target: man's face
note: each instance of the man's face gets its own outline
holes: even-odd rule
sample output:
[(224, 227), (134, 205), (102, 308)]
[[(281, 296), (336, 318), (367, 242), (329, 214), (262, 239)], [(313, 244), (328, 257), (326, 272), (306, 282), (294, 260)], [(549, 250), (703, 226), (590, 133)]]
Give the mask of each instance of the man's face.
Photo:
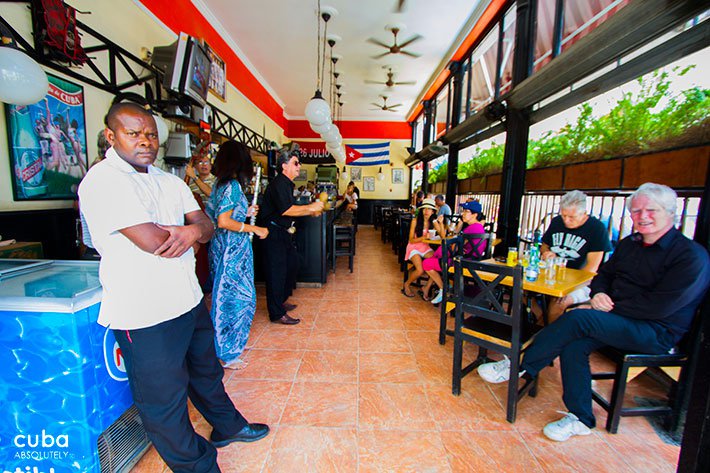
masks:
[(435, 199), (435, 203), (437, 207), (441, 207), (444, 203), (445, 202), (441, 199), (437, 199), (439, 198)]
[(560, 215), (566, 228), (570, 229), (574, 229), (579, 227), (585, 223), (587, 219), (587, 215), (585, 211), (581, 210), (576, 207), (569, 208), (562, 208), (560, 211)]
[(298, 176), (300, 169), (301, 164), (297, 156), (292, 156), (287, 163), (282, 165), (283, 173), (287, 177), (292, 181)]
[(207, 158), (203, 158), (196, 163), (196, 169), (199, 175), (202, 176), (208, 176), (211, 172), (212, 166), (211, 161)]
[(640, 195), (632, 200), (630, 213), (636, 231), (642, 235), (644, 242), (652, 243), (665, 234), (674, 225), (674, 217), (657, 203), (646, 196)]
[(116, 116), (115, 130), (106, 127), (105, 134), (106, 138), (120, 157), (130, 164), (139, 172), (147, 172), (147, 167), (155, 161), (159, 145), (157, 127), (152, 116), (129, 110), (120, 111)]

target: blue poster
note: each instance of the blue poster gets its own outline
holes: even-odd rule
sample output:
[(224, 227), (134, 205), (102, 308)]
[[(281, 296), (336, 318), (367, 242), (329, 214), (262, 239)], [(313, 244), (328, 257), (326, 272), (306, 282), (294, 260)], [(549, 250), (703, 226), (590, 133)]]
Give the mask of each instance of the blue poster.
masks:
[(78, 186), (87, 169), (87, 154), (83, 87), (48, 74), (49, 88), (46, 97), (36, 104), (24, 106), (6, 104), (7, 125), (13, 180), (14, 200), (76, 199)]

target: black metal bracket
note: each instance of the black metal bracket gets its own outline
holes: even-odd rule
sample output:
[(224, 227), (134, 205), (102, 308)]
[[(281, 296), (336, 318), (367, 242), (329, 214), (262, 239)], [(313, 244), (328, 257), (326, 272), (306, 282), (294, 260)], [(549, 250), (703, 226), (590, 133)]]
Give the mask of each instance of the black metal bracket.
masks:
[[(165, 105), (180, 103), (179, 97), (161, 98), (161, 87), (163, 72), (113, 42), (92, 28), (77, 20), (76, 24), (85, 45), (84, 50), (89, 57), (85, 64), (93, 74), (87, 75), (87, 69), (83, 67), (70, 67), (52, 58), (45, 52), (38, 36), (38, 21), (36, 9), (28, 5), (32, 16), (34, 47), (26, 40), (0, 15), (0, 25), (10, 31), (19, 49), (43, 65), (84, 83), (115, 95), (121, 94), (130, 88), (144, 84), (146, 99), (155, 110), (164, 111)], [(251, 148), (265, 154), (268, 152), (268, 140), (219, 109), (210, 104), (212, 111), (211, 130), (226, 138), (241, 141)], [(8, 2), (33, 4), (33, 0), (0, 0), (0, 3)], [(130, 77), (124, 81), (119, 79), (126, 76)]]

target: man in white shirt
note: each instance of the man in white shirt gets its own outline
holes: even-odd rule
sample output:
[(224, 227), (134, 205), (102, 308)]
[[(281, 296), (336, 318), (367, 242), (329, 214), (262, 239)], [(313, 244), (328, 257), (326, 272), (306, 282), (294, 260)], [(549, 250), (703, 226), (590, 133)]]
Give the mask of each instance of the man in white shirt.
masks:
[[(216, 448), (237, 441), (255, 441), (267, 435), (270, 429), (265, 424), (249, 424), (234, 406), (226, 393), (222, 382), (223, 370), (217, 359), (214, 344), (214, 329), (195, 274), (194, 245), (209, 242), (213, 232), (212, 224), (198, 206), (189, 189), (182, 180), (153, 166), (158, 151), (158, 132), (151, 113), (135, 103), (118, 103), (111, 107), (106, 117), (106, 138), (112, 146), (107, 152), (105, 160), (90, 169), (79, 188), (79, 199), (96, 249), (101, 254), (100, 277), (104, 289), (98, 323), (112, 329), (125, 361), (132, 394), (147, 433), (160, 455), (174, 472), (218, 472)], [(199, 411), (213, 427), (210, 442), (195, 433), (189, 419), (186, 400), (188, 396)]]

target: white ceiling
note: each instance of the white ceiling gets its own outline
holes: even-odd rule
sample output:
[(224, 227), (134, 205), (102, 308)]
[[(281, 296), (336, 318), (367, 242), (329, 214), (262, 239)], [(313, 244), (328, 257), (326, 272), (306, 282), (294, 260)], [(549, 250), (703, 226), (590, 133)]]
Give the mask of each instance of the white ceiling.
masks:
[[(404, 12), (396, 13), (397, 0), (321, 0), (321, 6), (330, 5), (340, 13), (328, 22), (328, 33), (340, 36), (343, 40), (334, 46), (334, 52), (342, 55), (335, 68), (341, 72), (338, 82), (342, 83), (343, 101), (342, 120), (404, 120), (433, 76), (448, 59), (452, 48), (457, 47), (472, 25), (474, 12), (477, 17), (490, 0), (406, 0)], [(305, 105), (316, 89), (316, 48), (318, 0), (191, 0), (195, 4), (278, 102), (283, 106), (288, 119), (303, 119)], [(384, 26), (398, 22), (407, 26), (398, 35), (399, 45), (417, 33), (424, 37), (405, 48), (422, 55), (417, 58), (392, 54), (376, 60), (370, 57), (386, 52), (385, 48), (367, 42), (367, 38), (374, 37), (388, 44), (392, 44), (392, 35)], [(386, 81), (386, 65), (393, 66), (396, 81), (416, 81), (416, 85), (401, 85), (388, 89), (383, 85), (365, 84), (365, 79)], [(389, 95), (388, 104), (402, 103), (397, 113), (372, 109), (371, 102), (380, 102), (382, 94)], [(330, 72), (327, 64), (326, 75)]]

